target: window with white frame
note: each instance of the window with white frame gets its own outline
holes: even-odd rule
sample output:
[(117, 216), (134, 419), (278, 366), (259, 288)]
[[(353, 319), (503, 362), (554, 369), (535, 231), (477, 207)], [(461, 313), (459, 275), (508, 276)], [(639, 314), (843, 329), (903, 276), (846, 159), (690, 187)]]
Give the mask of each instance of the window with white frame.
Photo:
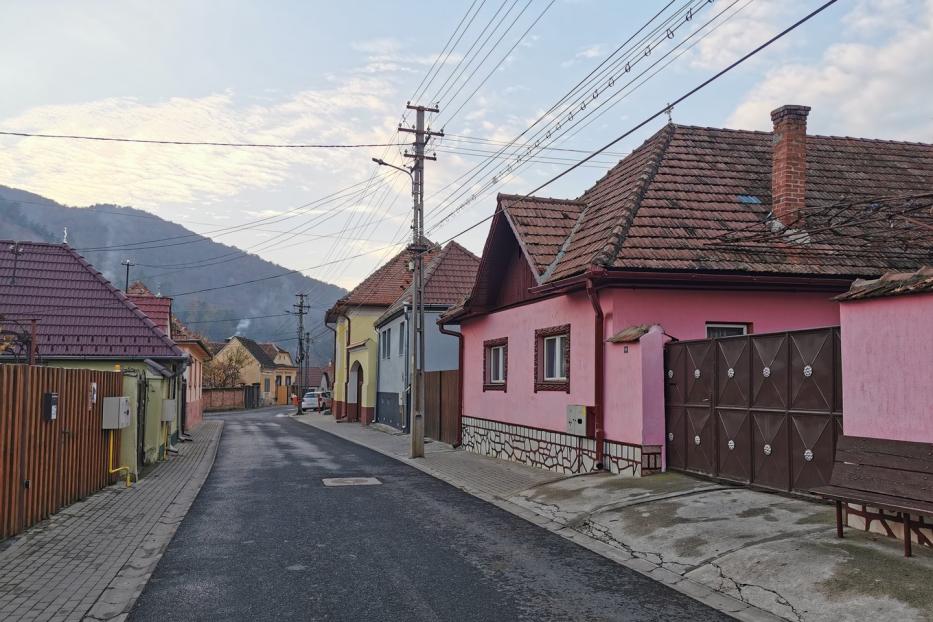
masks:
[(716, 338), (736, 336), (740, 336), (748, 334), (748, 323), (718, 323), (708, 322), (706, 325), (706, 334), (707, 338)]
[(557, 335), (544, 338), (544, 364), (543, 377), (545, 381), (565, 381), (567, 377), (565, 352), (567, 340), (567, 335)]
[(490, 348), (489, 363), (489, 381), (493, 384), (500, 384), (505, 382), (505, 345), (500, 346), (494, 346)]
[(570, 324), (536, 329), (534, 347), (534, 391), (570, 391)]
[(502, 338), (484, 342), (484, 390), (492, 390), (505, 391), (507, 382), (508, 372), (508, 344), (506, 338)]
[(381, 337), (380, 341), (381, 347), (381, 358), (386, 359), (391, 358), (391, 326), (390, 328), (384, 329), (381, 333)]
[(407, 326), (405, 321), (402, 321), (399, 326), (398, 352), (399, 356), (403, 356), (405, 352), (405, 346), (407, 334), (406, 333)]

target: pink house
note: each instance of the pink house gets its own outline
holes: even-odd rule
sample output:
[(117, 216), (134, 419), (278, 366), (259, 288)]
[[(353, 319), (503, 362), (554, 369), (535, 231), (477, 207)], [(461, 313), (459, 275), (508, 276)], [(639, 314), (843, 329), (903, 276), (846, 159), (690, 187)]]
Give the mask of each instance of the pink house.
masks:
[(933, 443), (933, 384), (929, 381), (933, 366), (933, 268), (927, 267), (913, 273), (890, 273), (877, 280), (856, 282), (850, 291), (837, 298), (841, 301), (840, 310), (843, 386), (843, 399), (846, 404), (844, 431), (847, 436), (866, 437), (910, 442)]
[(851, 224), (841, 237), (833, 224), (843, 204), (847, 215), (876, 214), (894, 200), (933, 189), (933, 145), (806, 135), (807, 106), (785, 106), (772, 112), (774, 132), (739, 131), (668, 124), (575, 200), (500, 195), (472, 293), (439, 321), (460, 326), (463, 337), (462, 443), (469, 450), (562, 472), (585, 472), (600, 466), (614, 472), (638, 476), (664, 469), (664, 344), (670, 341), (839, 325), (839, 303), (832, 298), (848, 289), (854, 278), (876, 276), (892, 268), (914, 269), (933, 255), (931, 245), (914, 254), (888, 246), (877, 247), (867, 234), (857, 238)]

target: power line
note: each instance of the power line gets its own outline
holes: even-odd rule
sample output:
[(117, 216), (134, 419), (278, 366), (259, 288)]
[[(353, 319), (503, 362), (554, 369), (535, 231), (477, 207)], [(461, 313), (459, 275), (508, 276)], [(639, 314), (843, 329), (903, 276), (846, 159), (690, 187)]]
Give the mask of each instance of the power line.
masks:
[[(684, 101), (771, 45), (837, 2), (837, 0), (829, 0), (779, 33), (772, 37), (712, 76), (691, 89), (611, 141), (570, 167), (549, 179), (531, 191), (521, 196), (531, 199), (533, 195), (605, 151)], [(453, 240), (492, 219), (495, 214), (491, 214), (445, 240), (442, 245)]]
[(31, 138), (63, 139), (93, 141), (184, 146), (197, 146), (253, 148), (314, 149), (341, 149), (382, 147), (400, 145), (404, 143), (370, 143), (348, 144), (295, 144), (273, 143), (245, 143), (198, 141), (165, 140), (161, 139), (142, 139), (81, 135), (52, 134), (9, 131), (0, 131), (0, 135)]

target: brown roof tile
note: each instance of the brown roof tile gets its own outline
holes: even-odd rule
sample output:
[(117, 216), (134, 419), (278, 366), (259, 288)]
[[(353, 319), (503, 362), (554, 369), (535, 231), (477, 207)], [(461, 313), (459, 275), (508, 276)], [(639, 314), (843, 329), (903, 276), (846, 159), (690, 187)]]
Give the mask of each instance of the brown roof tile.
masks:
[(623, 269), (726, 271), (851, 276), (879, 274), (887, 270), (914, 268), (933, 259), (933, 242), (904, 251), (884, 244), (872, 246), (857, 243), (857, 236), (824, 230), (816, 207), (833, 203), (933, 191), (933, 145), (914, 143), (807, 135), (807, 211), (807, 224), (815, 233), (803, 243), (774, 236), (761, 244), (723, 244), (722, 239), (737, 231), (751, 231), (766, 236), (770, 226), (772, 133), (668, 124), (627, 157), (575, 201), (562, 204), (578, 206), (578, 222), (569, 228), (552, 214), (561, 201), (507, 196), (506, 210), (533, 266), (546, 283), (581, 273), (591, 265)]
[(849, 291), (836, 297), (836, 300), (848, 301), (924, 293), (933, 293), (933, 267), (927, 266), (913, 272), (890, 272), (877, 279), (871, 280), (859, 280), (855, 281)]
[(38, 320), (37, 339), (40, 358), (132, 359), (149, 358), (179, 358), (185, 355), (154, 322), (68, 245), (31, 242), (0, 241), (0, 315), (27, 323), (32, 319)]

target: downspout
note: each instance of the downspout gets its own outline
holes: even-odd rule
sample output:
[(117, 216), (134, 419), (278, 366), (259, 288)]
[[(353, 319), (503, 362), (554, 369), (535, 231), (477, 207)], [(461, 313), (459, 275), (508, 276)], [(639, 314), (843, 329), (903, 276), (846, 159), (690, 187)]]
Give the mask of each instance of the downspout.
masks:
[(464, 380), (463, 376), (464, 372), (464, 339), (462, 333), (447, 329), (444, 324), (438, 323), (439, 332), (445, 335), (453, 336), (458, 339), (458, 387), (459, 385), (458, 398), (457, 427), (457, 439), (454, 447), (458, 447), (462, 445), (462, 429), (463, 407)]
[(594, 310), (594, 395), (595, 440), (596, 450), (596, 469), (604, 469), (604, 442), (605, 438), (604, 421), (604, 355), (605, 351), (604, 336), (604, 314), (600, 302), (595, 280), (604, 274), (602, 270), (592, 270), (587, 274), (586, 285), (586, 290)]

